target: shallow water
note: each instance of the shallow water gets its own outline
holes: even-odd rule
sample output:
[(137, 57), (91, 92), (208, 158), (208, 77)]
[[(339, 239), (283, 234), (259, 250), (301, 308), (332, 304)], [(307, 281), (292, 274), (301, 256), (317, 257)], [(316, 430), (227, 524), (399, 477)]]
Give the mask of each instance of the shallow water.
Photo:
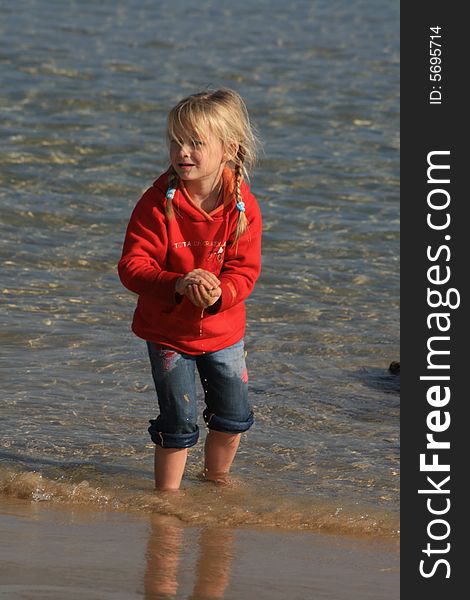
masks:
[(320, 600), (396, 600), (399, 594), (398, 548), (395, 541), (353, 539), (316, 533), (239, 527), (184, 525), (177, 518), (155, 514), (135, 514), (88, 510), (81, 507), (33, 503), (4, 497), (0, 509), (0, 598), (10, 600), (138, 600), (200, 600), (212, 598), (259, 600), (288, 600), (308, 598)]
[[(244, 522), (394, 535), (398, 527), (398, 438), (399, 378), (387, 372), (390, 361), (399, 359), (398, 68), (398, 4), (373, 0), (236, 3), (208, 1), (191, 4), (182, 0), (161, 3), (129, 1), (73, 2), (30, 0), (22, 3), (22, 10), (2, 6), (0, 64), (2, 72), (0, 173), (2, 288), (2, 412), (0, 490), (23, 497), (173, 513), (190, 522), (211, 519), (234, 524)], [(263, 273), (247, 305), (249, 318), (246, 342), (256, 426), (244, 438), (234, 469), (237, 486), (225, 491), (201, 483), (202, 443), (192, 451), (182, 500), (176, 506), (152, 493), (152, 445), (146, 434), (147, 420), (155, 416), (155, 399), (144, 343), (128, 331), (135, 300), (118, 282), (116, 270), (125, 229), (133, 205), (167, 164), (163, 133), (166, 112), (181, 96), (206, 86), (232, 86), (244, 96), (264, 142), (264, 153), (251, 182), (264, 216)]]

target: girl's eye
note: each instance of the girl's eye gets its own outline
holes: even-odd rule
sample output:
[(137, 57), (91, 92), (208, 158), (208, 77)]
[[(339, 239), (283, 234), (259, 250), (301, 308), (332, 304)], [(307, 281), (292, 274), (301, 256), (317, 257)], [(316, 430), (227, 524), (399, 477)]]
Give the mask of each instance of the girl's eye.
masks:
[(203, 145), (203, 142), (199, 140), (193, 140), (193, 146), (195, 147), (199, 147)]

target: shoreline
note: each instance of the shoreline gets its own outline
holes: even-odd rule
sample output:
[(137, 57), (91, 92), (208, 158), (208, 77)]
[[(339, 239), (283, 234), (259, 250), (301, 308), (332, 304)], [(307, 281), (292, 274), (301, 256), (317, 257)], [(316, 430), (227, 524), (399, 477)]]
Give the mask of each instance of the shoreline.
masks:
[(178, 493), (155, 493), (152, 479), (125, 479), (82, 472), (77, 472), (74, 477), (63, 477), (57, 472), (46, 477), (39, 471), (17, 471), (3, 467), (0, 463), (0, 498), (25, 500), (44, 505), (72, 510), (81, 509), (139, 515), (158, 515), (178, 518), (183, 526), (199, 525), (206, 527), (227, 527), (248, 529), (307, 532), (397, 543), (399, 539), (399, 523), (397, 515), (382, 511), (376, 506), (368, 507), (359, 505), (352, 499), (309, 497), (299, 497), (277, 494), (262, 486), (255, 486), (240, 478), (234, 477), (234, 486), (214, 486), (198, 479), (188, 480)]
[(13, 600), (42, 598), (78, 600), (133, 599), (154, 600), (166, 598), (213, 598), (257, 600), (285, 600), (297, 598), (348, 600), (394, 600), (399, 597), (399, 564), (398, 543), (303, 531), (217, 526), (187, 525), (175, 517), (149, 513), (137, 514), (34, 502), (2, 496), (0, 500), (0, 596)]

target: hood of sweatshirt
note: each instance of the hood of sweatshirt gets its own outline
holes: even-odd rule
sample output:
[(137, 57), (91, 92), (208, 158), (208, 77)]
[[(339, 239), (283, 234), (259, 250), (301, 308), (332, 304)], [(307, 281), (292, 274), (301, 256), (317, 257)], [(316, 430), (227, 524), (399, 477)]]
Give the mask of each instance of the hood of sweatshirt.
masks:
[[(182, 180), (178, 181), (178, 186), (176, 192), (172, 201), (175, 212), (185, 214), (191, 221), (202, 222), (223, 220), (229, 211), (235, 209), (235, 201), (234, 197), (235, 185), (235, 176), (233, 172), (229, 167), (226, 166), (222, 174), (223, 184), (223, 202), (217, 206), (214, 210), (209, 213), (204, 210), (193, 201)], [(163, 195), (164, 199), (163, 201), (165, 207), (167, 200), (165, 196), (169, 187), (168, 183), (170, 168), (153, 183), (153, 187), (157, 188)], [(242, 186), (247, 185), (242, 182)]]

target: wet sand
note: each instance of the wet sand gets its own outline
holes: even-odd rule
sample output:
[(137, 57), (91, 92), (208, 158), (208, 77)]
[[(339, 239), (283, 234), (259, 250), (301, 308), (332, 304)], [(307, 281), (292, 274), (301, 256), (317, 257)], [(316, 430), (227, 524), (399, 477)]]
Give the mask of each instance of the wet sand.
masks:
[(397, 600), (399, 596), (398, 545), (392, 542), (301, 532), (259, 529), (199, 527), (183, 525), (177, 518), (152, 514), (134, 514), (106, 511), (93, 511), (74, 506), (68, 507), (1, 497), (0, 505), (0, 599), (17, 600), (122, 600), (149, 600), (178, 599), (207, 600), (213, 598), (253, 600)]

